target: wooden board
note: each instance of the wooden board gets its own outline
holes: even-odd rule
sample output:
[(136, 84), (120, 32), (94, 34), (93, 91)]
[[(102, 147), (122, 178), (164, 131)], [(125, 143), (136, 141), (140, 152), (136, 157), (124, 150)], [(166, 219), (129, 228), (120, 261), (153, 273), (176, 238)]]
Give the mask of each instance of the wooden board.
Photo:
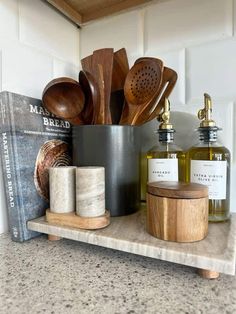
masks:
[(224, 223), (210, 224), (208, 236), (202, 241), (191, 243), (177, 243), (160, 240), (148, 234), (146, 230), (146, 211), (142, 209), (136, 213), (131, 215), (118, 217), (112, 217), (110, 225), (103, 229), (91, 231), (92, 230), (81, 230), (73, 228), (56, 226), (45, 222), (45, 216), (28, 222), (28, 229), (65, 238), (88, 243), (127, 252), (149, 257), (194, 267), (232, 275), (235, 275), (236, 245), (236, 214), (232, 214), (231, 221)]
[(103, 17), (122, 11), (141, 5), (149, 3), (152, 0), (89, 0), (91, 1), (85, 0), (47, 0), (47, 2), (54, 6), (57, 9), (71, 20), (78, 25), (82, 25), (83, 24), (99, 18)]
[(77, 216), (75, 212), (69, 213), (56, 213), (52, 212), (48, 209), (46, 212), (46, 220), (51, 224), (69, 227), (73, 227), (75, 228), (93, 230), (103, 228), (108, 226), (110, 222), (110, 214), (107, 210), (104, 215), (95, 217), (85, 217)]

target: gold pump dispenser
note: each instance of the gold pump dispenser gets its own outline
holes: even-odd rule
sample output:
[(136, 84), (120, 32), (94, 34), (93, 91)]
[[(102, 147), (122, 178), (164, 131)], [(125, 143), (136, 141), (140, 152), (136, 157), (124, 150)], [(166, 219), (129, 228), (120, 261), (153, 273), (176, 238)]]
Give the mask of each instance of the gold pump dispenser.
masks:
[(175, 133), (175, 129), (173, 129), (173, 125), (170, 122), (170, 102), (167, 97), (166, 99), (165, 97), (164, 106), (157, 118), (157, 119), (160, 123), (158, 130), (156, 131), (159, 135), (159, 141), (168, 143), (173, 142), (173, 134)]
[(198, 112), (198, 116), (199, 120), (202, 120), (200, 124), (200, 127), (212, 127), (216, 126), (216, 124), (214, 120), (212, 120), (212, 101), (210, 96), (206, 93), (204, 93), (204, 108), (199, 110)]
[(165, 100), (164, 107), (162, 111), (157, 118), (160, 123), (159, 128), (160, 130), (164, 130), (173, 129), (173, 127), (169, 120), (170, 120), (170, 103), (168, 99), (166, 97)]

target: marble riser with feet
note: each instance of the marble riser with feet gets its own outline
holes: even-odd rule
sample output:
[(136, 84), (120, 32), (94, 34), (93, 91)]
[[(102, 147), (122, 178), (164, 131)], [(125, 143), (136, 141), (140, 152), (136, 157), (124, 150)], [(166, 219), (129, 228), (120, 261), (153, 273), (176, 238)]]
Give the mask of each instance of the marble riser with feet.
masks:
[(94, 230), (85, 230), (68, 227), (64, 227), (51, 224), (45, 221), (45, 217), (41, 217), (28, 222), (28, 229), (55, 236), (88, 243), (135, 254), (194, 267), (201, 270), (207, 270), (218, 273), (222, 273), (231, 275), (235, 275), (236, 247), (236, 214), (232, 214), (230, 221), (223, 223), (215, 223), (209, 224), (209, 232), (207, 237), (202, 241), (191, 243), (177, 243), (160, 240), (148, 234), (146, 230), (146, 209), (142, 209), (131, 215), (116, 217), (112, 217), (110, 225), (104, 229)]

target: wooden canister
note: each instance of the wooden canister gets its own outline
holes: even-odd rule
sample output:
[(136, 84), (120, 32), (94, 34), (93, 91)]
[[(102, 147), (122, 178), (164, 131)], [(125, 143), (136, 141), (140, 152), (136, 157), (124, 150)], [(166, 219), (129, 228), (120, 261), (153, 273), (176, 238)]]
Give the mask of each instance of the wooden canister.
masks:
[(204, 185), (194, 183), (170, 182), (161, 181), (159, 182), (152, 182), (147, 184), (147, 231), (152, 235), (163, 240), (179, 242), (190, 242), (199, 241), (206, 237), (208, 230), (208, 188)]

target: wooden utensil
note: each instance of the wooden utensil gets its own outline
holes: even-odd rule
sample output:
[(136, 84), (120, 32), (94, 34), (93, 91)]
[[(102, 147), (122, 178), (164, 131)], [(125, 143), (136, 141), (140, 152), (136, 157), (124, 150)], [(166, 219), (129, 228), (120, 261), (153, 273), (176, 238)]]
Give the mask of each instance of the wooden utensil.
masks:
[(103, 120), (103, 124), (110, 124), (112, 123), (110, 111), (110, 103), (111, 85), (112, 81), (113, 59), (113, 54), (114, 50), (111, 48), (103, 48), (105, 49), (100, 49), (93, 52), (92, 63), (93, 64), (92, 68), (92, 72), (96, 81), (98, 82), (100, 93), (100, 109), (101, 113), (100, 116)]
[(110, 102), (110, 109), (112, 121), (112, 124), (119, 124), (119, 123), (124, 105), (125, 100), (124, 95), (124, 90), (118, 90), (111, 93)]
[(129, 71), (129, 65), (127, 55), (125, 48), (122, 48), (114, 53), (113, 67), (112, 78), (112, 82), (111, 91), (113, 92), (119, 90), (123, 90), (126, 77)]
[[(124, 88), (124, 85), (125, 79), (129, 71), (129, 66), (127, 54), (125, 48), (121, 48), (121, 49), (115, 52), (114, 54), (113, 63), (112, 80), (111, 91), (115, 91), (120, 90)], [(93, 61), (92, 63), (93, 54), (81, 59), (82, 70), (91, 73), (93, 72), (92, 67)]]
[(81, 119), (83, 120), (85, 124), (90, 124), (94, 123), (94, 121), (99, 112), (99, 93), (98, 86), (92, 75), (88, 72), (84, 71), (80, 71), (79, 74), (79, 82), (82, 88), (85, 95), (85, 101), (84, 108), (80, 114)]
[(112, 84), (111, 88), (110, 109), (112, 121), (113, 124), (119, 124), (119, 123), (123, 108), (125, 99), (124, 98), (124, 92), (123, 90), (126, 77), (129, 71), (129, 67), (128, 60), (125, 48), (122, 48), (114, 53), (113, 65)]
[(82, 59), (81, 58), (81, 63), (83, 71), (89, 72), (89, 73), (93, 74), (93, 63), (92, 61), (93, 55), (90, 55), (86, 57)]
[(172, 91), (176, 83), (178, 76), (176, 72), (172, 69), (165, 67), (164, 68), (162, 78), (162, 82), (159, 89), (157, 94), (149, 104), (149, 105), (137, 114), (134, 119), (134, 124), (137, 125), (141, 125), (157, 117), (164, 105), (165, 98), (168, 98)]
[(69, 121), (73, 124), (83, 124), (83, 122), (79, 116), (79, 115), (83, 109), (85, 101), (85, 97), (80, 85), (78, 82), (70, 78), (65, 77), (61, 77), (53, 80), (48, 83), (44, 89), (42, 97), (42, 101), (45, 108), (50, 112), (59, 117)]
[(132, 67), (127, 76), (125, 81), (124, 90), (125, 97), (126, 101), (122, 113), (120, 124), (125, 124), (134, 125), (133, 120), (136, 114), (137, 114), (141, 111), (143, 111), (150, 102), (154, 98), (158, 91), (161, 83), (162, 77), (162, 72), (160, 67), (158, 63), (152, 60), (145, 60), (139, 62)]
[(157, 62), (162, 70), (162, 72), (164, 68), (164, 64), (162, 60), (154, 57), (142, 57), (138, 58), (135, 62), (135, 64), (141, 62), (139, 61), (152, 60), (156, 62)]

